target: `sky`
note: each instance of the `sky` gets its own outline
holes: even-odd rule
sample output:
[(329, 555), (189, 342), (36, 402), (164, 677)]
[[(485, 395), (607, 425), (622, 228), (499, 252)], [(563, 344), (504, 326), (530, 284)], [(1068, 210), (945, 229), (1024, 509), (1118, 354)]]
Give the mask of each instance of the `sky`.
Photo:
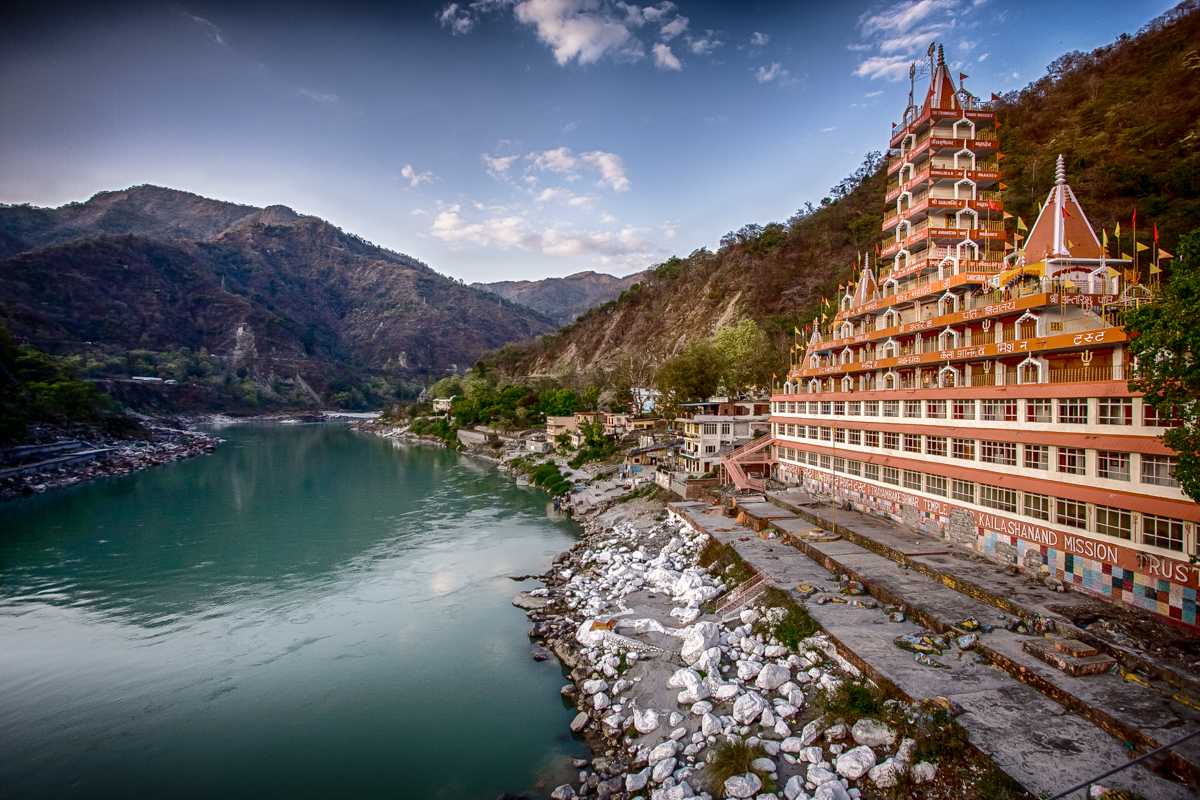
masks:
[(459, 2), (222, 3), (218, 2), (68, 4), (9, 2), (0, 13), (0, 202), (54, 206), (145, 182), (252, 205), (282, 204), (316, 216), (469, 282), (562, 276), (589, 269), (623, 275), (707, 245), (748, 222), (784, 221), (807, 201), (816, 202), (885, 141), (906, 103), (908, 63), (922, 62), (930, 40), (944, 43), (947, 60), (978, 97), (1017, 89), (1045, 74), (1045, 66), (1066, 51), (1091, 49), (1137, 29), (1172, 5), (1165, 2), (946, 0), (709, 3), (677, 0), (649, 5), (601, 0), (466, 0)]

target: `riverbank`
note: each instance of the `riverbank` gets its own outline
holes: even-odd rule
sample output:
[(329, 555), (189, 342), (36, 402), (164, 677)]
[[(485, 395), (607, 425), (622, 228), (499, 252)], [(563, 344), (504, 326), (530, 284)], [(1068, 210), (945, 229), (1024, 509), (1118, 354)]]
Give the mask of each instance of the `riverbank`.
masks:
[(0, 473), (0, 501), (37, 494), (107, 477), (115, 477), (212, 452), (222, 441), (219, 437), (193, 428), (200, 421), (190, 418), (142, 418), (140, 428), (129, 435), (119, 436), (108, 434), (93, 428), (43, 428), (38, 430), (34, 441), (5, 451)]

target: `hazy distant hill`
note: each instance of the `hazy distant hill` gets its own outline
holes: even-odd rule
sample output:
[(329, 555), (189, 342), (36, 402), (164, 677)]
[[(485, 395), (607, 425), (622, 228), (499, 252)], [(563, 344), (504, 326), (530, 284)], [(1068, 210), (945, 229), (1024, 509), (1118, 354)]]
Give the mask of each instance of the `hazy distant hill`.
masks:
[(555, 323), (535, 311), (445, 277), (413, 258), (381, 248), (321, 220), (278, 205), (263, 209), (213, 200), (170, 189), (143, 185), (54, 209), (19, 206), (0, 207), (0, 318), (17, 338), (60, 353), (75, 353), (85, 374), (104, 375), (151, 371), (166, 377), (223, 384), (233, 395), (250, 403), (313, 401), (312, 392), (351, 405), (388, 400), (402, 385), (472, 364), (486, 350), (552, 330)]
[[(1200, 70), (1200, 2), (1188, 0), (1147, 25), (1141, 32), (1089, 53), (1067, 53), (1048, 67), (1046, 76), (996, 101), (1004, 160), (1007, 211), (1031, 224), (1051, 185), (1057, 154), (1065, 154), (1068, 178), (1094, 226), (1109, 228), (1121, 221), (1127, 250), (1131, 211), (1138, 208), (1141, 241), (1148, 242), (1149, 222), (1156, 222), (1168, 250), (1182, 234), (1200, 226)], [(717, 327), (751, 317), (766, 329), (782, 354), (790, 343), (793, 329), (814, 318), (820, 298), (853, 276), (856, 253), (873, 252), (880, 237), (885, 182), (879, 159), (868, 159), (860, 170), (833, 189), (818, 207), (803, 210), (784, 222), (748, 225), (724, 237), (716, 253), (701, 248), (686, 258), (673, 258), (646, 273), (638, 290), (625, 293), (618, 302), (583, 313), (576, 321), (528, 346), (508, 348), (487, 360), (512, 373), (569, 373), (611, 369), (630, 354), (657, 359), (678, 351), (688, 342), (711, 335)], [(890, 98), (899, 117), (904, 97), (894, 86)], [(878, 129), (878, 142), (885, 145), (888, 129)]]
[(472, 284), (476, 287), (491, 292), (540, 312), (562, 325), (568, 324), (586, 311), (616, 298), (625, 290), (647, 277), (644, 272), (622, 277), (591, 271), (583, 271), (561, 278), (549, 278), (533, 281), (506, 281)]

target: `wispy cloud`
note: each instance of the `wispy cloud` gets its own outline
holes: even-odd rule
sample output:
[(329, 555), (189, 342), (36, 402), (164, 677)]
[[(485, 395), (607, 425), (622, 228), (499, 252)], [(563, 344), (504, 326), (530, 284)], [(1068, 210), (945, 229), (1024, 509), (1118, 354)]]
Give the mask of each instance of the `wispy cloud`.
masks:
[(706, 30), (703, 36), (695, 37), (690, 36), (685, 38), (688, 48), (692, 54), (700, 56), (708, 55), (725, 44), (718, 37), (714, 30)]
[(660, 29), (660, 34), (663, 39), (668, 41), (683, 33), (687, 28), (689, 24), (689, 18), (682, 16), (678, 16), (664, 24)]
[[(871, 8), (860, 16), (858, 22), (859, 40), (847, 46), (852, 51), (864, 54), (852, 73), (858, 77), (896, 81), (903, 79), (907, 74), (909, 64), (923, 56), (925, 49), (936, 39), (947, 36), (956, 29), (969, 28), (978, 21), (970, 18), (982, 4), (973, 0), (895, 0)], [(960, 38), (957, 48), (969, 53), (978, 43)]]
[(660, 42), (653, 45), (652, 51), (656, 67), (660, 69), (672, 71), (679, 71), (683, 68), (680, 60), (675, 55), (669, 45)]
[(768, 45), (770, 38), (769, 34), (757, 31), (752, 33), (749, 42), (750, 46), (755, 47), (764, 47)]
[(785, 79), (790, 75), (789, 71), (778, 62), (773, 62), (770, 64), (757, 67), (754, 72), (755, 80), (760, 83), (768, 83)]
[(825, 134), (831, 133), (837, 130), (837, 126), (831, 126), (829, 127), (821, 128), (820, 131), (822, 133), (827, 133)]
[(486, 153), (481, 155), (481, 159), (487, 172), (493, 177), (499, 179), (504, 179), (514, 164), (520, 157), (519, 155), (495, 156)]
[(297, 94), (319, 104), (326, 105), (330, 105), (338, 103), (340, 99), (337, 94), (318, 91), (302, 87), (296, 90)]
[(208, 19), (183, 11), (182, 12), (183, 16), (202, 28), (206, 34), (210, 38), (217, 44), (224, 46), (226, 43), (222, 30), (215, 24)]
[(986, 52), (977, 57), (977, 62), (981, 63), (987, 60), (990, 56), (990, 52)]
[(423, 184), (431, 183), (434, 179), (433, 172), (419, 172), (410, 164), (406, 163), (401, 169), (400, 174), (409, 184), (410, 188), (416, 188)]
[(598, 171), (601, 183), (618, 192), (628, 191), (630, 187), (630, 181), (627, 176), (622, 158), (614, 153), (597, 150), (585, 153), (581, 156), (582, 160), (592, 166)]
[(469, 11), (466, 5), (461, 6), (457, 3), (449, 3), (435, 16), (441, 25), (449, 30), (454, 35), (464, 35), (470, 32), (474, 25), (475, 19)]

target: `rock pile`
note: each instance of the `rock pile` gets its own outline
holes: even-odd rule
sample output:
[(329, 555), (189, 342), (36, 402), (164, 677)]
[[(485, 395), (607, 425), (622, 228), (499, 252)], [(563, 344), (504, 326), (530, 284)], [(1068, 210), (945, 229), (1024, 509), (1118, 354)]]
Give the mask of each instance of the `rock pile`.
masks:
[[(858, 800), (861, 786), (894, 787), (906, 775), (916, 783), (933, 779), (934, 764), (912, 764), (916, 744), (877, 719), (827, 719), (815, 707), (818, 697), (862, 676), (837, 656), (826, 636), (817, 634), (792, 651), (772, 636), (772, 626), (783, 618), (784, 608), (747, 608), (727, 625), (705, 613), (706, 605), (729, 589), (724, 579), (699, 566), (699, 554), (708, 540), (677, 518), (628, 520), (600, 515), (587, 523), (583, 540), (560, 558), (542, 579), (546, 588), (528, 594), (546, 600), (546, 606), (529, 609), (536, 638), (543, 638), (569, 670), (573, 683), (562, 690), (580, 709), (570, 728), (588, 739), (596, 756), (573, 784), (556, 787), (554, 797), (645, 798), (656, 800), (716, 797), (801, 800)], [(753, 751), (746, 771), (715, 780), (717, 754), (734, 744)]]

